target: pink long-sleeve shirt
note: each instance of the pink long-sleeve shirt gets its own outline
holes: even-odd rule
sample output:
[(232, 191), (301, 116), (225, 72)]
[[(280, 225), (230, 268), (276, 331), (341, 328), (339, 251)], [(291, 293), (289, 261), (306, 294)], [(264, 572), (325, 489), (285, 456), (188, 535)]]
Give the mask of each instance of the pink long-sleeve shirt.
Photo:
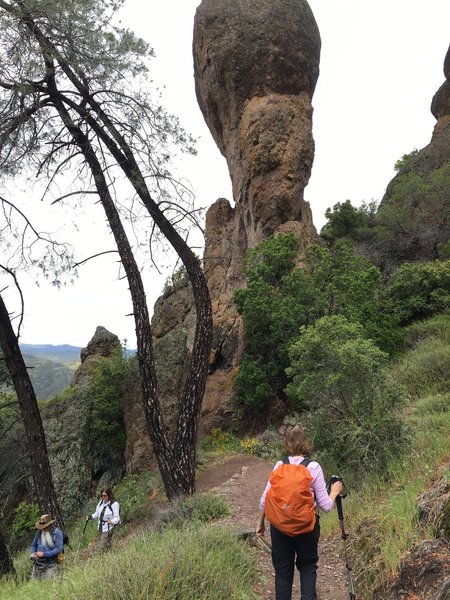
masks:
[[(315, 499), (315, 504), (321, 508), (325, 512), (329, 512), (332, 508), (334, 504), (333, 500), (329, 496), (327, 492), (326, 485), (322, 469), (318, 462), (312, 461), (306, 466), (313, 478), (311, 485), (311, 491)], [(265, 500), (267, 492), (270, 487), (270, 481), (268, 481), (260, 500), (260, 508), (263, 512), (265, 509)], [(290, 463), (298, 465), (304, 460), (304, 456), (288, 456)], [(278, 461), (275, 465), (273, 470), (276, 470), (284, 462)]]

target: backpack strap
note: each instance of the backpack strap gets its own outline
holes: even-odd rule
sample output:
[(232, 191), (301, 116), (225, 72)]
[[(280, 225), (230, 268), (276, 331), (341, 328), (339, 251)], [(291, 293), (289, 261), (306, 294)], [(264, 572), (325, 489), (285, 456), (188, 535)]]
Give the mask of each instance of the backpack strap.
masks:
[[(300, 465), (302, 465), (306, 467), (312, 462), (310, 458), (306, 457), (301, 461)], [(314, 500), (317, 505), (317, 503), (316, 498), (314, 492), (313, 494)], [(316, 517), (318, 517), (318, 508), (316, 508)]]
[[(305, 466), (306, 468), (311, 461), (309, 458), (305, 457), (299, 464)], [(290, 457), (286, 456), (282, 459), (283, 464), (290, 464), (289, 458)]]

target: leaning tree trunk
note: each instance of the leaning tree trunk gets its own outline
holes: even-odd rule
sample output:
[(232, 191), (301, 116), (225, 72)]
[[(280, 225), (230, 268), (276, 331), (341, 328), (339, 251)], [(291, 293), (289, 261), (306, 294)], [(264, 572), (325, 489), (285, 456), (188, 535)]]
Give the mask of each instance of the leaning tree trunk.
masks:
[(1, 295), (0, 296), (0, 345), (4, 355), (4, 360), (10, 374), (17, 395), (26, 436), (28, 450), (31, 466), (31, 472), (38, 504), (42, 513), (50, 513), (60, 527), (64, 525), (53, 484), (44, 431), (35, 393), (19, 346), (18, 339), (12, 327), (9, 315)]
[(119, 141), (127, 146), (124, 150), (116, 145), (117, 141), (109, 137), (89, 115), (85, 115), (87, 121), (107, 145), (138, 194), (157, 225), (178, 254), (186, 268), (193, 290), (196, 307), (196, 330), (191, 358), (184, 388), (180, 396), (177, 426), (174, 444), (170, 442), (168, 430), (163, 420), (161, 407), (157, 392), (150, 320), (142, 278), (120, 218), (111, 196), (103, 171), (88, 137), (73, 121), (65, 108), (53, 77), (48, 79), (52, 100), (65, 125), (82, 152), (94, 176), (95, 184), (126, 273), (132, 300), (137, 342), (137, 353), (141, 382), (145, 419), (168, 499), (192, 494), (195, 490), (195, 471), (196, 443), (200, 410), (207, 378), (208, 364), (212, 335), (212, 310), (208, 287), (198, 259), (151, 198), (138, 166), (124, 140)]

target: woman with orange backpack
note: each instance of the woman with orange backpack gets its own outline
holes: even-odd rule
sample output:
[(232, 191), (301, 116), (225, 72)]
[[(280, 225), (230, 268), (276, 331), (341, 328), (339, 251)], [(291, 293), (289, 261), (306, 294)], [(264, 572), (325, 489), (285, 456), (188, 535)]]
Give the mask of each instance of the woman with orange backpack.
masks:
[(300, 574), (301, 600), (317, 600), (316, 588), (318, 553), (320, 530), (318, 507), (328, 513), (332, 508), (335, 500), (343, 488), (341, 480), (332, 483), (329, 495), (320, 463), (308, 459), (312, 448), (311, 444), (303, 431), (295, 426), (286, 433), (284, 447), (288, 456), (282, 461), (276, 462), (260, 501), (260, 513), (256, 529), (257, 537), (265, 534), (265, 517), (269, 521), (272, 545), (272, 560), (275, 571), (275, 584), (276, 600), (291, 600), (295, 564)]

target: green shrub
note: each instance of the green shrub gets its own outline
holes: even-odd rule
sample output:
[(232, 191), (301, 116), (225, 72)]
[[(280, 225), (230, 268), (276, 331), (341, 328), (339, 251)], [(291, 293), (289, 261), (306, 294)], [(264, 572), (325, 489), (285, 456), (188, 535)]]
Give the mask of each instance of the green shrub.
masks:
[(395, 377), (407, 388), (410, 395), (416, 397), (446, 393), (450, 388), (450, 314), (442, 314), (425, 321), (411, 325), (407, 330), (407, 336), (412, 347), (399, 359), (394, 368)]
[(246, 347), (235, 382), (235, 391), (238, 402), (250, 411), (267, 413), (274, 407), (286, 408), (285, 388), (288, 382), (286, 371), (289, 361), (288, 349), (293, 340), (297, 338), (300, 327), (314, 323), (321, 316), (333, 314), (344, 314), (350, 321), (363, 323), (367, 333), (381, 345), (391, 348), (397, 343), (395, 321), (380, 309), (379, 294), (381, 287), (380, 271), (365, 258), (354, 255), (351, 245), (339, 242), (329, 249), (316, 244), (307, 250), (302, 267), (296, 265), (299, 242), (294, 234), (270, 237), (248, 253), (245, 264), (247, 287), (236, 292), (234, 298), (239, 312), (243, 318)]
[(241, 448), (245, 453), (268, 460), (275, 461), (285, 454), (282, 444), (282, 438), (275, 430), (266, 430), (264, 433), (255, 437), (247, 436), (240, 440)]
[(302, 328), (300, 337), (290, 348), (291, 365), (287, 371), (292, 380), (286, 390), (297, 410), (309, 410), (307, 423), (315, 445), (329, 465), (337, 464), (342, 468), (352, 471), (355, 477), (360, 476), (368, 469), (383, 468), (388, 458), (400, 454), (405, 440), (405, 432), (397, 412), (405, 400), (404, 391), (389, 377), (386, 368), (388, 356), (365, 337), (363, 327), (356, 323), (352, 323), (342, 316), (321, 317), (313, 326)]
[(404, 170), (395, 178), (389, 196), (380, 207), (376, 217), (379, 255), (383, 255), (385, 261), (396, 264), (406, 261), (413, 261), (434, 260), (438, 258), (440, 249), (448, 242), (450, 233), (450, 204), (448, 200), (448, 192), (450, 184), (450, 164), (448, 163), (426, 175), (421, 174), (413, 170)]
[(89, 394), (91, 401), (91, 434), (94, 439), (100, 440), (108, 452), (125, 450), (125, 431), (122, 412), (122, 399), (128, 362), (124, 357), (122, 348), (118, 348), (111, 356), (100, 360), (90, 384)]
[(436, 260), (429, 262), (406, 263), (399, 267), (390, 280), (383, 295), (388, 311), (395, 316), (397, 321), (402, 325), (406, 325), (420, 319), (425, 319), (435, 314), (450, 310), (450, 260), (442, 261)]
[(329, 242), (335, 242), (341, 239), (346, 239), (361, 240), (370, 235), (371, 231), (374, 226), (377, 208), (378, 206), (376, 202), (364, 203), (359, 207), (354, 207), (349, 199), (344, 202), (335, 204), (332, 208), (328, 208), (325, 213), (327, 222), (320, 232), (320, 236), (325, 240)]
[(22, 502), (14, 509), (14, 518), (11, 526), (10, 543), (9, 541), (10, 550), (13, 552), (17, 550), (30, 541), (35, 532), (35, 522), (39, 519), (40, 513), (38, 505), (34, 503)]
[(157, 519), (157, 529), (160, 530), (164, 527), (168, 526), (178, 528), (185, 527), (191, 523), (207, 523), (230, 513), (229, 508), (226, 502), (222, 497), (212, 493), (203, 493), (201, 494), (195, 494), (186, 498), (180, 498), (171, 502), (165, 510), (160, 513)]
[(237, 451), (239, 450), (240, 444), (239, 440), (232, 432), (223, 430), (219, 428), (213, 428), (210, 434), (204, 438), (199, 443), (199, 447), (202, 452), (223, 453)]
[(114, 487), (114, 495), (120, 504), (120, 510), (122, 523), (125, 524), (130, 521), (139, 520), (140, 518), (147, 517), (150, 509), (149, 503), (149, 499), (153, 491), (160, 486), (160, 480), (158, 475), (152, 471), (148, 471), (143, 473), (129, 475), (123, 478), (120, 483)]

